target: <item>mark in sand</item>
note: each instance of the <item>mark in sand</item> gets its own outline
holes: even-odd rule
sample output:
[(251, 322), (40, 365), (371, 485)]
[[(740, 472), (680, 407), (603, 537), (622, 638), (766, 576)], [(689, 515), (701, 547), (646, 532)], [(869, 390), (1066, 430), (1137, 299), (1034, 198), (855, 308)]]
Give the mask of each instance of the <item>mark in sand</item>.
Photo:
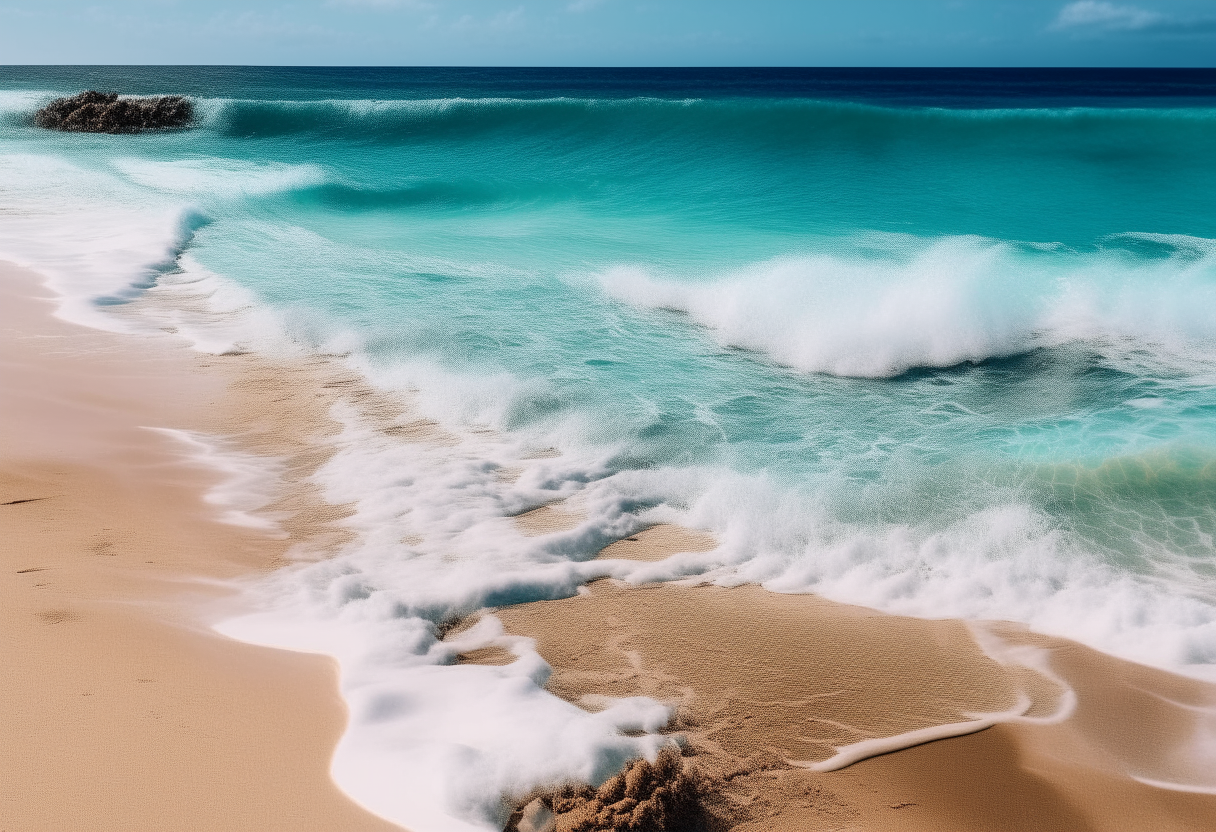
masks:
[(66, 610), (48, 610), (37, 613), (38, 617), (46, 624), (57, 624), (79, 620), (80, 616), (72, 611)]

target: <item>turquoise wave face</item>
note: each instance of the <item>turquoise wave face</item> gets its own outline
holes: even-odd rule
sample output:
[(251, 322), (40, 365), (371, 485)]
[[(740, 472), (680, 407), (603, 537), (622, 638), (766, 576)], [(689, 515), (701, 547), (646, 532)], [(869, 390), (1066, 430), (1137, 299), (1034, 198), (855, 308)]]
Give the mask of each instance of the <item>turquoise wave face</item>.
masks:
[(1199, 106), (1078, 106), (926, 107), (774, 94), (665, 95), (621, 81), (612, 96), (552, 85), (530, 97), (512, 97), (512, 85), (469, 82), (453, 97), (374, 96), (356, 82), (311, 87), (296, 77), (295, 99), (231, 82), (221, 97), (199, 97), (200, 126), (186, 133), (133, 137), (51, 136), (27, 126), (28, 110), (56, 90), (23, 93), (5, 103), (0, 138), (9, 154), (53, 155), (126, 189), (122, 198), (190, 207), (187, 256), (285, 313), (299, 341), (361, 353), (383, 383), (420, 389), (447, 416), (551, 441), (604, 449), (610, 471), (699, 468), (766, 478), (797, 512), (823, 512), (843, 528), (909, 527), (928, 536), (1008, 504), (1028, 506), (1048, 534), (1125, 572), (1170, 582), (1179, 592), (1211, 599), (1216, 537), (1216, 201), (1216, 110)]
[[(475, 219), (491, 221), (504, 210), (551, 227), (545, 246), (586, 229), (584, 248), (557, 247), (557, 255), (660, 258), (671, 265), (720, 265), (723, 250), (746, 246), (736, 260), (799, 249), (807, 234), (878, 230), (921, 235), (963, 234), (1088, 246), (1104, 234), (1132, 231), (1208, 236), (1211, 226), (1210, 192), (1216, 178), (1206, 156), (1216, 120), (1214, 110), (1078, 110), (986, 111), (897, 110), (845, 103), (793, 101), (542, 100), (459, 99), (430, 101), (208, 102), (203, 108), (211, 153), (292, 163), (319, 162), (328, 167), (331, 180), (315, 192), (299, 194), (295, 205), (336, 212), (408, 210), (424, 219), (444, 219), (443, 211), (481, 210)], [(703, 260), (694, 256), (720, 228), (736, 243), (714, 245)], [(598, 228), (623, 224), (627, 241)], [(553, 210), (569, 215), (555, 226)]]

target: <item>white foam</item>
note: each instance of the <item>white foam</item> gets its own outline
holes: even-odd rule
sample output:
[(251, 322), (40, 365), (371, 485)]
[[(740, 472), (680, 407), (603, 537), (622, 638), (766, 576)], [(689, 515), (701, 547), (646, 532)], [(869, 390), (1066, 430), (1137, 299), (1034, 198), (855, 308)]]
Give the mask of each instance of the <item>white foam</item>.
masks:
[(232, 159), (214, 158), (167, 161), (127, 158), (112, 160), (111, 165), (135, 183), (156, 191), (224, 199), (270, 194), (320, 184), (326, 180), (327, 174), (321, 166), (314, 164), (259, 163)]
[[(116, 332), (167, 330), (188, 339), (196, 350), (217, 354), (255, 350), (279, 352), (293, 348), (282, 314), (262, 303), (252, 291), (207, 269), (183, 249), (207, 220), (191, 198), (225, 199), (265, 193), (319, 181), (324, 174), (314, 165), (242, 164), (229, 160), (164, 163), (127, 159), (99, 168), (84, 167), (55, 156), (12, 153), (0, 155), (0, 177), (6, 185), (0, 196), (0, 258), (37, 271), (59, 298), (57, 315), (75, 323)], [(144, 318), (112, 312), (145, 292), (166, 301), (143, 310)]]
[(7, 121), (15, 119), (21, 119), (30, 115), (43, 105), (47, 103), (55, 97), (56, 93), (49, 91), (23, 90), (0, 90), (0, 119)]
[(160, 427), (147, 428), (170, 438), (183, 447), (190, 462), (218, 474), (219, 481), (205, 492), (203, 500), (219, 510), (217, 518), (220, 522), (262, 530), (284, 536), (276, 519), (262, 511), (274, 498), (278, 491), (282, 465), (281, 461), (253, 455), (237, 450), (221, 439), (196, 432)]
[[(622, 731), (654, 731), (667, 723), (669, 709), (646, 699), (628, 699), (594, 715), (569, 704), (543, 690), (550, 670), (528, 639), (503, 637), (497, 619), (488, 617), (462, 636), (447, 643), (436, 641), (430, 621), (396, 606), (389, 590), (350, 591), (333, 616), (320, 621), (309, 611), (296, 620), (281, 613), (228, 621), (220, 629), (245, 639), (285, 647), (325, 648), (342, 663), (342, 692), (350, 708), (350, 723), (335, 753), (331, 772), (340, 787), (369, 810), (415, 830), (461, 830), (501, 829), (517, 800), (539, 784), (571, 780), (601, 782), (632, 757), (653, 756), (669, 741), (652, 733), (639, 737), (622, 736)], [(449, 665), (456, 652), (488, 646), (508, 647), (518, 658), (511, 664), (503, 666)]]
[[(667, 723), (669, 708), (645, 698), (624, 699), (595, 714), (572, 706), (543, 689), (549, 670), (528, 639), (506, 638), (491, 617), (450, 643), (436, 640), (436, 625), (484, 607), (540, 598), (570, 596), (587, 580), (608, 575), (627, 579), (638, 563), (571, 560), (639, 527), (609, 495), (586, 504), (589, 520), (573, 530), (537, 538), (522, 535), (507, 515), (578, 492), (596, 466), (557, 458), (532, 460), (518, 439), (487, 433), (464, 435), (460, 444), (392, 441), (340, 405), (335, 413), (346, 423), (335, 457), (318, 474), (330, 502), (355, 504), (356, 513), (345, 523), (359, 534), (358, 540), (335, 558), (285, 571), (252, 589), (265, 611), (222, 623), (220, 631), (247, 641), (334, 655), (342, 666), (342, 691), (352, 710), (351, 722), (334, 758), (333, 775), (340, 786), (369, 809), (408, 827), (425, 830), (500, 829), (516, 800), (542, 784), (566, 781), (601, 782), (632, 756), (653, 756), (668, 739), (653, 733)], [(506, 667), (450, 666), (456, 652), (492, 645), (507, 647), (519, 658)], [(497, 473), (506, 465), (525, 469), (519, 478), (508, 484)]]
[(85, 168), (56, 157), (30, 154), (4, 154), (0, 156), (0, 181), (4, 182), (0, 236), (0, 258), (39, 272), (60, 298), (58, 314), (67, 320), (101, 329), (124, 332), (127, 328), (121, 319), (104, 313), (97, 303), (103, 299), (127, 300), (151, 283), (157, 274), (173, 265), (177, 253), (202, 219), (189, 203), (155, 198), (104, 171)]
[[(446, 419), (444, 443), (401, 443), (340, 407), (336, 414), (345, 424), (335, 457), (316, 475), (329, 501), (357, 507), (347, 522), (358, 539), (334, 559), (287, 570), (249, 589), (262, 612), (223, 623), (220, 631), (249, 641), (333, 655), (341, 664), (343, 695), (352, 706), (352, 721), (335, 758), (334, 778), (373, 812), (418, 829), (489, 829), (500, 823), (509, 801), (544, 783), (598, 777), (632, 755), (654, 752), (659, 737), (621, 737), (626, 726), (658, 727), (662, 706), (639, 700), (629, 706), (654, 718), (639, 723), (618, 707), (597, 719), (543, 691), (544, 666), (529, 644), (479, 630), (453, 645), (435, 639), (436, 624), (487, 606), (573, 595), (584, 582), (602, 576), (637, 582), (701, 576), (725, 585), (756, 581), (777, 592), (809, 592), (902, 614), (1023, 621), (1038, 631), (1073, 637), (1116, 655), (1216, 680), (1216, 600), (1117, 570), (1085, 550), (1034, 509), (1015, 500), (934, 530), (895, 524), (856, 526), (836, 521), (810, 497), (766, 480), (715, 468), (615, 471), (606, 464), (615, 448), (589, 449), (571, 424), (536, 436), (463, 429), (469, 422), (501, 422), (502, 402), (520, 394), (521, 383), (511, 378), (465, 379), (424, 364), (398, 365), (384, 380), (398, 387), (423, 388), (423, 404)], [(586, 560), (604, 544), (653, 522), (678, 522), (712, 530), (723, 544), (716, 552), (680, 554), (656, 563)], [(587, 519), (572, 530), (530, 538), (519, 533), (509, 516), (559, 499), (575, 499)], [(188, 263), (156, 292), (188, 291), (193, 299), (223, 298), (224, 280)], [(454, 652), (472, 645), (510, 648), (520, 658), (506, 669), (450, 666)], [(237, 332), (260, 307), (237, 292), (218, 319), (191, 318), (201, 332)], [(977, 715), (977, 719), (889, 742), (922, 742), (946, 732), (979, 730), (1000, 715)], [(556, 458), (530, 459), (531, 451), (550, 445), (564, 452)], [(505, 469), (523, 469), (510, 483), (498, 475)], [(1071, 709), (1066, 692), (1053, 719)], [(846, 753), (874, 753), (881, 742)], [(375, 375), (357, 356), (351, 362)]]
[(1201, 794), (1216, 795), (1216, 786), (1197, 784), (1189, 784), (1159, 780), (1132, 775), (1132, 779), (1145, 785), (1165, 790)]
[(817, 772), (827, 772), (836, 771), (870, 758), (939, 740), (973, 734), (1002, 723), (1014, 721), (1026, 713), (1033, 703), (1028, 697), (1022, 696), (1010, 710), (996, 713), (974, 714), (971, 719), (960, 722), (931, 726), (887, 737), (869, 739), (838, 747), (833, 757), (814, 763), (789, 761), (795, 765)]
[(840, 522), (806, 495), (779, 488), (761, 478), (725, 475), (702, 490), (683, 519), (691, 525), (712, 530), (723, 542), (721, 556), (728, 565), (713, 575), (721, 583), (755, 582), (780, 592), (815, 592), (829, 598), (895, 613), (928, 618), (1000, 619), (1022, 622), (1039, 632), (1072, 638), (1114, 655), (1216, 682), (1216, 594), (1187, 583), (1118, 569), (1061, 529), (1042, 512), (1011, 497), (1009, 503), (975, 512), (937, 529), (888, 522), (861, 526)]
[[(1216, 305), (1216, 242), (1195, 238), (1154, 236), (1152, 241), (1175, 246), (1176, 255), (1159, 261), (1130, 263), (1113, 251), (1080, 254), (1057, 247), (1034, 247), (1035, 257), (1026, 257), (1012, 244), (968, 236), (925, 241), (891, 235), (872, 235), (857, 241), (856, 251), (781, 258), (707, 280), (665, 279), (636, 268), (614, 268), (599, 278), (610, 295), (640, 306), (683, 311), (725, 345), (763, 352), (779, 363), (804, 371), (859, 377), (890, 377), (916, 367), (945, 367), (1084, 340), (1100, 351), (1119, 355), (1147, 346), (1177, 363), (1216, 362), (1216, 322), (1204, 311)], [(1128, 239), (1143, 239), (1151, 235), (1120, 235)]]
[(1003, 666), (1030, 670), (1053, 684), (1058, 692), (1054, 710), (1046, 715), (1031, 717), (1019, 714), (1016, 721), (1028, 724), (1047, 725), (1062, 723), (1073, 715), (1078, 705), (1078, 698), (1075, 691), (1051, 666), (1051, 652), (1047, 649), (1030, 644), (1015, 644), (997, 635), (988, 622), (969, 621), (969, 629), (978, 646), (991, 658)]
[[(714, 468), (615, 471), (605, 463), (615, 449), (590, 450), (571, 429), (534, 436), (463, 429), (460, 424), (494, 416), (494, 404), (518, 394), (519, 383), (505, 376), (489, 386), (418, 365), (397, 368), (394, 385), (422, 386), (447, 419), (442, 443), (398, 442), (341, 405), (334, 413), (344, 424), (335, 455), (316, 475), (329, 501), (356, 507), (346, 524), (358, 538), (333, 559), (290, 568), (248, 588), (259, 612), (221, 623), (219, 631), (247, 641), (335, 656), (352, 719), (332, 763), (336, 783), (371, 811), (418, 830), (499, 829), (513, 801), (542, 785), (568, 780), (598, 782), (632, 756), (657, 752), (668, 710), (660, 703), (634, 698), (594, 715), (555, 698), (542, 687), (549, 670), (529, 640), (505, 637), (491, 616), (453, 642), (437, 640), (437, 624), (488, 606), (574, 595), (583, 583), (601, 576), (636, 582), (701, 577), (726, 585), (756, 581), (777, 592), (808, 592), (906, 615), (1021, 620), (1037, 630), (1075, 638), (1114, 654), (1216, 680), (1216, 602), (1116, 570), (1077, 546), (1033, 508), (1015, 502), (966, 517), (936, 531), (893, 524), (860, 527), (835, 521), (812, 500), (766, 480)], [(716, 552), (679, 554), (657, 563), (585, 560), (605, 544), (653, 522), (678, 522), (712, 530), (723, 544)], [(1014, 719), (1039, 722), (1066, 718), (1076, 701), (1062, 681), (1058, 708), (1046, 718), (1022, 713), (977, 714), (972, 720), (841, 748), (832, 766)], [(587, 519), (572, 530), (533, 537), (519, 533), (509, 516), (559, 499), (574, 500)], [(452, 666), (455, 653), (485, 646), (504, 646), (518, 658), (506, 667)], [(1043, 658), (989, 645), (995, 655), (1052, 676)], [(175, 293), (225, 281), (187, 266)], [(258, 308), (241, 300), (226, 310), (223, 327), (237, 326)], [(531, 452), (549, 445), (564, 453), (535, 460)], [(510, 482), (499, 475), (505, 468), (523, 472)], [(466, 394), (480, 385), (487, 402)], [(623, 736), (630, 728), (651, 732), (639, 737)]]
[(1168, 790), (1210, 794), (1216, 794), (1216, 703), (1211, 698), (1204, 704), (1177, 701), (1153, 692), (1153, 696), (1169, 707), (1185, 713), (1191, 721), (1191, 730), (1186, 738), (1171, 748), (1167, 746), (1157, 750), (1164, 752), (1156, 762), (1156, 771), (1146, 771), (1147, 766), (1141, 763), (1134, 766), (1131, 776), (1136, 780), (1147, 785)]
[(160, 276), (155, 286), (145, 291), (150, 302), (141, 306), (138, 316), (124, 316), (125, 322), (144, 331), (153, 328), (176, 335), (188, 341), (195, 351), (217, 355), (256, 352), (273, 355), (299, 355), (304, 351), (288, 333), (288, 327), (282, 313), (263, 303), (254, 292), (209, 270), (188, 253), (182, 253), (176, 261), (177, 268)]
[[(452, 646), (435, 641), (435, 624), (486, 606), (574, 595), (582, 583), (603, 576), (634, 582), (707, 578), (726, 585), (757, 581), (775, 591), (806, 592), (914, 616), (1022, 620), (1038, 631), (1074, 637), (1118, 655), (1216, 680), (1216, 604), (1119, 571), (1088, 555), (1031, 508), (1016, 504), (973, 514), (936, 532), (893, 524), (864, 528), (834, 521), (806, 500), (764, 480), (712, 468), (614, 472), (574, 443), (556, 458), (528, 459), (529, 444), (518, 436), (451, 429), (445, 444), (399, 443), (339, 409), (346, 426), (336, 456), (317, 474), (330, 501), (356, 506), (348, 523), (359, 539), (334, 559), (284, 572), (253, 590), (266, 612), (223, 624), (223, 631), (247, 640), (334, 655), (342, 665), (343, 692), (357, 716), (342, 744), (334, 769), (338, 782), (374, 811), (417, 828), (491, 828), (502, 816), (498, 795), (519, 797), (538, 784), (586, 776), (593, 759), (621, 760), (616, 729), (585, 728), (582, 717), (542, 693), (543, 666), (526, 641), (506, 641), (488, 629)], [(1039, 723), (1065, 720), (1076, 704), (1070, 688), (1052, 674), (1041, 651), (989, 644), (998, 660), (1024, 665), (1057, 682), (1061, 690), (1053, 713), (1030, 717), (1023, 713), (977, 714), (972, 720), (840, 750), (837, 764), (1014, 719)], [(679, 554), (657, 563), (585, 559), (611, 540), (663, 520), (714, 530), (723, 545), (715, 552)], [(528, 538), (506, 518), (525, 509), (563, 498), (575, 500), (587, 519), (572, 530)], [(497, 643), (521, 656), (511, 670), (445, 666), (453, 650)], [(496, 718), (464, 733), (474, 702)], [(523, 471), (509, 483), (497, 474), (505, 467)], [(550, 758), (559, 742), (567, 751), (560, 764)], [(638, 503), (657, 506), (639, 513)]]

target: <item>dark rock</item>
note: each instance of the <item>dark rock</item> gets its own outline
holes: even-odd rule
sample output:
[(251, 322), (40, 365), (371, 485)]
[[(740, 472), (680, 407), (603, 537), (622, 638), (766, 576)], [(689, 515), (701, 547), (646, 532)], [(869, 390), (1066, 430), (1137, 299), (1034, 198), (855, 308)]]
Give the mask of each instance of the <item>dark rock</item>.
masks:
[(192, 101), (182, 96), (172, 96), (137, 98), (121, 98), (115, 93), (87, 91), (75, 96), (57, 99), (35, 113), (34, 124), (43, 128), (64, 131), (120, 134), (141, 132), (147, 130), (181, 129), (192, 124), (194, 114)]
[[(598, 789), (582, 786), (570, 786), (542, 795), (539, 799), (553, 814), (551, 828), (556, 832), (701, 832), (712, 827), (700, 804), (701, 799), (709, 796), (709, 782), (697, 769), (686, 768), (678, 751), (669, 748), (662, 752), (654, 764), (637, 759)], [(519, 830), (525, 815), (523, 809), (515, 811), (506, 830)]]

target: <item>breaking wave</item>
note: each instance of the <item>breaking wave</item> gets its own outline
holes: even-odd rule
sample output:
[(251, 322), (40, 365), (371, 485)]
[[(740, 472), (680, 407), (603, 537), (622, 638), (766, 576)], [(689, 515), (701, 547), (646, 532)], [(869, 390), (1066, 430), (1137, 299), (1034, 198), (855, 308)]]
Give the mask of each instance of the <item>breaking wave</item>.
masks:
[(1206, 311), (1216, 305), (1216, 240), (1160, 235), (1124, 234), (1104, 240), (1095, 250), (1081, 252), (1058, 246), (1025, 245), (975, 238), (948, 238), (928, 241), (886, 237), (868, 239), (860, 251), (783, 258), (710, 280), (664, 280), (638, 268), (617, 267), (599, 278), (609, 295), (640, 306), (676, 310), (710, 329), (721, 344), (757, 351), (800, 371), (869, 378), (892, 377), (916, 368), (949, 367), (1079, 342), (1112, 359), (1134, 357), (1168, 367), (1210, 365), (1216, 358), (1216, 320)]

